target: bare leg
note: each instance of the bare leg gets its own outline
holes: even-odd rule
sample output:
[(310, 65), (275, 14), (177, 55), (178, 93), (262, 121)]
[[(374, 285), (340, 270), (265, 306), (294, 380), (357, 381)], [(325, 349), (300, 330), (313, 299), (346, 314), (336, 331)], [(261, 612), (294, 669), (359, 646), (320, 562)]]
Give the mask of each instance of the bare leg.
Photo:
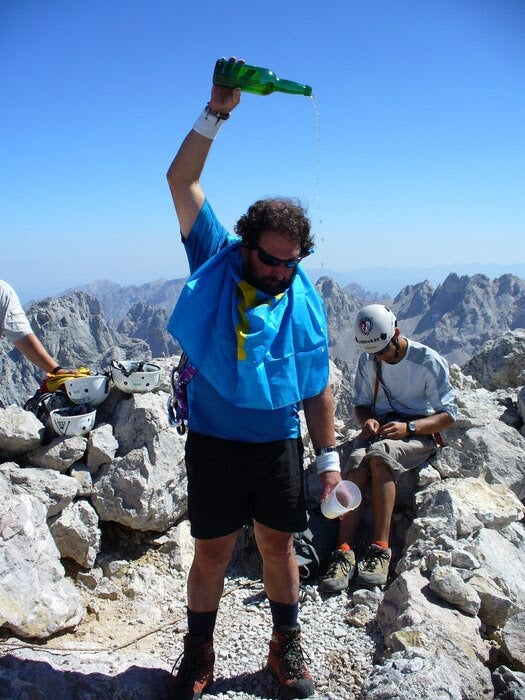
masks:
[(267, 596), (271, 600), (293, 606), (297, 601), (299, 596), (299, 574), (293, 550), (293, 537), (292, 533), (278, 531), (267, 527), (255, 521), (254, 526), (254, 532), (259, 551), (263, 562), (263, 580)]
[(395, 484), (392, 473), (388, 466), (378, 457), (370, 458), (371, 488), (371, 492), (373, 523), (373, 541), (384, 541), (388, 542), (393, 511), (395, 502), (396, 492)]
[(209, 540), (195, 540), (195, 552), (187, 583), (187, 593), (188, 607), (195, 612), (210, 612), (218, 609), (224, 586), (224, 574), (231, 557), (236, 540), (237, 532), (226, 536)]
[(362, 467), (358, 467), (350, 471), (345, 477), (346, 480), (354, 482), (358, 486), (361, 491), (363, 498), (359, 507), (347, 513), (340, 519), (339, 534), (339, 545), (346, 543), (352, 546), (355, 544), (355, 536), (362, 516), (363, 508), (364, 493), (368, 482), (369, 476), (368, 470)]

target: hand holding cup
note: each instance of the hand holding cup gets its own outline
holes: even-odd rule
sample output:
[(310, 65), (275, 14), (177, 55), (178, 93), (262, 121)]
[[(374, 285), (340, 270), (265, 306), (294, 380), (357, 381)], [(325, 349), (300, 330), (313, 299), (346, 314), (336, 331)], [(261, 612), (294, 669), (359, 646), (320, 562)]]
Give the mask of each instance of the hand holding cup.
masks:
[(343, 480), (337, 483), (325, 500), (321, 502), (321, 511), (326, 518), (331, 519), (337, 518), (356, 508), (360, 505), (362, 497), (361, 492), (357, 485), (350, 481)]

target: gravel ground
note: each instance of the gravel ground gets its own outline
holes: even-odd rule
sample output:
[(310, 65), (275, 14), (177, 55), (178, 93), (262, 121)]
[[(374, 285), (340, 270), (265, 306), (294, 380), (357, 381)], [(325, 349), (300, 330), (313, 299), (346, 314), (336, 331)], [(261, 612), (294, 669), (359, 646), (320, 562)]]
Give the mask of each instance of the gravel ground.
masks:
[[(171, 671), (182, 649), (186, 629), (185, 600), (186, 573), (174, 569), (172, 554), (155, 548), (147, 548), (125, 563), (123, 576), (113, 578), (106, 598), (83, 588), (88, 614), (75, 631), (37, 645), (29, 645), (8, 635), (3, 638), (3, 645), (24, 645), (28, 653), (37, 653), (52, 663), (60, 657), (60, 665), (84, 674), (97, 672), (96, 663), (106, 664), (101, 670), (109, 675), (121, 673), (123, 663), (135, 663), (138, 657), (148, 657), (152, 667)], [(279, 698), (279, 686), (264, 668), (271, 629), (270, 611), (260, 578), (260, 562), (257, 552), (237, 557), (236, 562), (228, 571), (214, 639), (216, 652), (215, 681), (205, 696), (208, 700), (231, 699), (242, 700)], [(351, 603), (349, 593), (320, 597), (316, 585), (303, 585), (300, 616), (304, 648), (319, 699), (343, 700), (357, 698), (364, 679), (372, 668), (377, 639), (373, 626), (355, 627), (346, 620)], [(95, 655), (85, 653), (90, 649)]]
[[(241, 700), (279, 697), (278, 685), (263, 668), (267, 654), (271, 623), (269, 607), (260, 583), (250, 589), (255, 583), (240, 578), (228, 580), (227, 593), (223, 600), (215, 637), (216, 657), (216, 680), (207, 697), (215, 699), (235, 698)], [(364, 678), (371, 670), (375, 648), (374, 635), (367, 629), (350, 626), (345, 620), (349, 603), (345, 595), (332, 596), (322, 600), (314, 586), (304, 586), (300, 618), (302, 626), (303, 647), (309, 659), (308, 666), (314, 680), (318, 698), (338, 700), (357, 697)]]

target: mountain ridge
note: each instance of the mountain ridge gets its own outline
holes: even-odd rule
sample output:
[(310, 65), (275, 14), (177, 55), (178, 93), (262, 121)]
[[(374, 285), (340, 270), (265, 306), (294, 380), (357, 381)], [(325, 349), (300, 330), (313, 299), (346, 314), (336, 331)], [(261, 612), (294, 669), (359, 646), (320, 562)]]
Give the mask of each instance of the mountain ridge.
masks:
[(345, 287), (351, 284), (356, 284), (380, 297), (395, 297), (401, 289), (408, 285), (415, 285), (427, 278), (434, 287), (440, 286), (449, 274), (453, 273), (459, 276), (482, 274), (493, 280), (507, 273), (525, 280), (525, 263), (514, 262), (507, 264), (478, 264), (474, 263), (442, 264), (425, 267), (421, 266), (401, 267), (364, 267), (357, 269), (340, 271), (323, 266), (319, 267), (305, 268), (312, 281), (316, 281), (321, 277), (327, 276), (331, 278), (341, 286)]
[[(170, 279), (162, 278), (141, 284), (121, 285), (110, 280), (104, 279), (95, 280), (90, 283), (67, 289), (55, 296), (62, 296), (76, 289), (83, 291), (99, 299), (103, 311), (107, 319), (118, 322), (123, 318), (133, 304), (139, 301), (156, 306), (163, 306), (168, 312), (172, 310), (179, 293), (188, 277)], [(342, 281), (342, 275), (332, 275), (320, 270), (321, 274), (313, 274), (313, 270), (305, 270), (314, 284), (324, 277), (331, 279), (353, 296), (367, 302), (382, 302), (387, 303), (401, 295), (406, 288), (412, 288), (425, 283), (434, 289), (438, 287), (451, 275), (461, 279), (481, 276), (491, 281), (509, 276), (525, 281), (525, 264), (517, 267), (523, 267), (523, 277), (507, 272), (503, 272), (497, 276), (489, 276), (478, 270), (472, 274), (467, 275), (449, 271), (442, 282), (437, 285), (430, 279), (431, 275), (410, 283), (404, 282), (397, 287), (393, 294), (383, 291), (379, 291), (380, 285), (364, 285), (356, 279), (348, 282)], [(348, 272), (344, 278), (348, 280)], [(507, 270), (507, 265), (501, 267)], [(492, 270), (496, 266), (490, 266)]]
[[(154, 357), (171, 357), (179, 353), (180, 348), (165, 328), (185, 279), (167, 280), (160, 279), (141, 286), (122, 287), (106, 279), (88, 285), (91, 293), (78, 289), (33, 303), (28, 310), (28, 316), (37, 335), (62, 366), (71, 367), (87, 364), (92, 370), (104, 368), (113, 359), (145, 360)], [(404, 287), (394, 299), (385, 300), (397, 316), (401, 333), (407, 337), (428, 344), (445, 357), (449, 363), (462, 367), (480, 350), (484, 343), (506, 332), (525, 327), (525, 280), (508, 274), (492, 280), (480, 273), (471, 277), (450, 273), (442, 284), (435, 289), (429, 280)], [(375, 299), (361, 287), (352, 287), (354, 294), (343, 289), (331, 278), (321, 277), (316, 285), (325, 305), (329, 332), (330, 357), (347, 363), (349, 374), (353, 373), (359, 350), (354, 340), (354, 321), (359, 308)], [(38, 370), (11, 348), (3, 338), (0, 343), (6, 350), (0, 357), (0, 386), (4, 405), (11, 402), (22, 404), (33, 394), (42, 379)]]

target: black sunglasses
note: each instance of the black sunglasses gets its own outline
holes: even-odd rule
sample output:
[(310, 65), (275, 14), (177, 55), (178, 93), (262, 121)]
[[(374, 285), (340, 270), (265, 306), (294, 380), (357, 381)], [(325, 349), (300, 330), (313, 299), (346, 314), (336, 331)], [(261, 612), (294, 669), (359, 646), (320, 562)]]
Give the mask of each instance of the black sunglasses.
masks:
[(387, 353), (390, 349), (391, 343), (391, 339), (388, 344), (381, 350), (375, 353), (371, 353), (374, 357), (378, 357), (383, 355)]
[(265, 265), (271, 267), (276, 267), (283, 264), (286, 268), (291, 269), (296, 268), (299, 263), (306, 257), (312, 253), (314, 249), (311, 249), (304, 254), (297, 258), (285, 260), (270, 255), (259, 246), (256, 246), (251, 249), (256, 250), (259, 261)]

